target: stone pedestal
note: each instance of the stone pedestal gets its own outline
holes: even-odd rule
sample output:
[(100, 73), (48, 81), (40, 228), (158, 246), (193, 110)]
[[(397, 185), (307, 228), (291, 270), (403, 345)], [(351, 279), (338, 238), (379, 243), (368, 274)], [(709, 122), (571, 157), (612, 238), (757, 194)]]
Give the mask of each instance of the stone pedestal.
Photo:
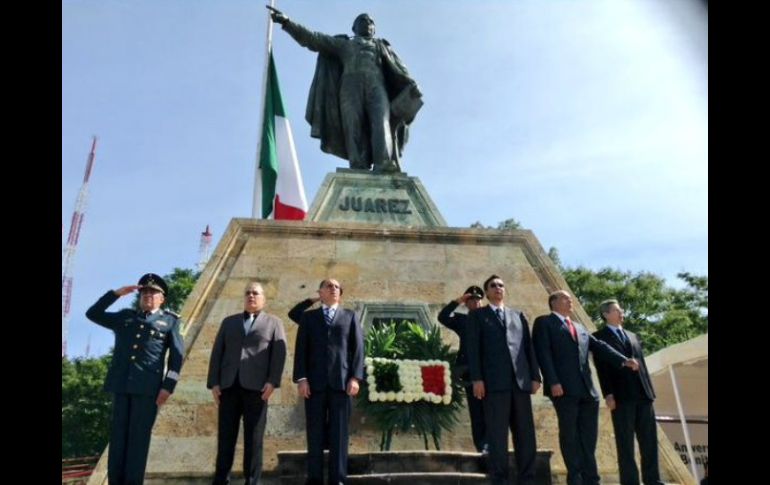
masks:
[(410, 177), (405, 173), (378, 175), (368, 171), (338, 168), (336, 172), (327, 174), (308, 213), (307, 221), (352, 222), (393, 226), (422, 227), (444, 227), (446, 223), (425, 189), (417, 177)]

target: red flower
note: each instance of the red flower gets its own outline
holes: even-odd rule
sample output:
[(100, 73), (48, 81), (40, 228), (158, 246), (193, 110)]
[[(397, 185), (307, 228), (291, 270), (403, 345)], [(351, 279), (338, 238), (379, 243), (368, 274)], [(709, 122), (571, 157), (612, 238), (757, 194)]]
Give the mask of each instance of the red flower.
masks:
[(421, 367), (421, 371), (423, 384), (423, 392), (430, 393), (443, 396), (445, 392), (445, 386), (444, 377), (445, 367), (441, 365), (437, 366), (425, 366)]

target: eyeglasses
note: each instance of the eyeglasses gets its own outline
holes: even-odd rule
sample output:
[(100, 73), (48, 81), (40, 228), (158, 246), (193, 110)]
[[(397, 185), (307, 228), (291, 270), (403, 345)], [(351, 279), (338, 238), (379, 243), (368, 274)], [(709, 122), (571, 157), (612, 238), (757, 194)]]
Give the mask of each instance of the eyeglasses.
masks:
[(246, 296), (252, 295), (257, 296), (261, 294), (257, 291), (246, 291), (245, 293), (245, 297)]
[(490, 283), (488, 286), (492, 288), (503, 288), (505, 287), (503, 283), (499, 283), (493, 282), (494, 283)]

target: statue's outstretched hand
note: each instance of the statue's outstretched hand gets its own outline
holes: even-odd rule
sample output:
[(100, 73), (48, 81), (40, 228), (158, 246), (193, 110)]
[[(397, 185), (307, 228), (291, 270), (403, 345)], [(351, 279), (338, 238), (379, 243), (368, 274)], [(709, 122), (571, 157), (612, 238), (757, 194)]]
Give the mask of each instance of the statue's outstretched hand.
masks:
[(287, 20), (288, 22), (288, 17), (279, 10), (266, 4), (266, 7), (270, 12), (271, 17), (274, 22), (283, 25)]

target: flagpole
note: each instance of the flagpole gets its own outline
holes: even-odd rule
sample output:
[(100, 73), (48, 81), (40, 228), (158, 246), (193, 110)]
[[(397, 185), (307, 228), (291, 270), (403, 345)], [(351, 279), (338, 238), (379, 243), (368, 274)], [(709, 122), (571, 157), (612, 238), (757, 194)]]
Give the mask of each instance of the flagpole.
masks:
[[(269, 10), (267, 16), (266, 41), (266, 51), (263, 75), (262, 91), (259, 128), (257, 140), (256, 156), (252, 214), (252, 218), (261, 218), (262, 203), (262, 185), (260, 167), (261, 144), (265, 121), (264, 116), (265, 107), (267, 92), (267, 82), (269, 74), (269, 65), (272, 48), (272, 38), (273, 24)], [(270, 0), (270, 6), (274, 8), (275, 0)]]

